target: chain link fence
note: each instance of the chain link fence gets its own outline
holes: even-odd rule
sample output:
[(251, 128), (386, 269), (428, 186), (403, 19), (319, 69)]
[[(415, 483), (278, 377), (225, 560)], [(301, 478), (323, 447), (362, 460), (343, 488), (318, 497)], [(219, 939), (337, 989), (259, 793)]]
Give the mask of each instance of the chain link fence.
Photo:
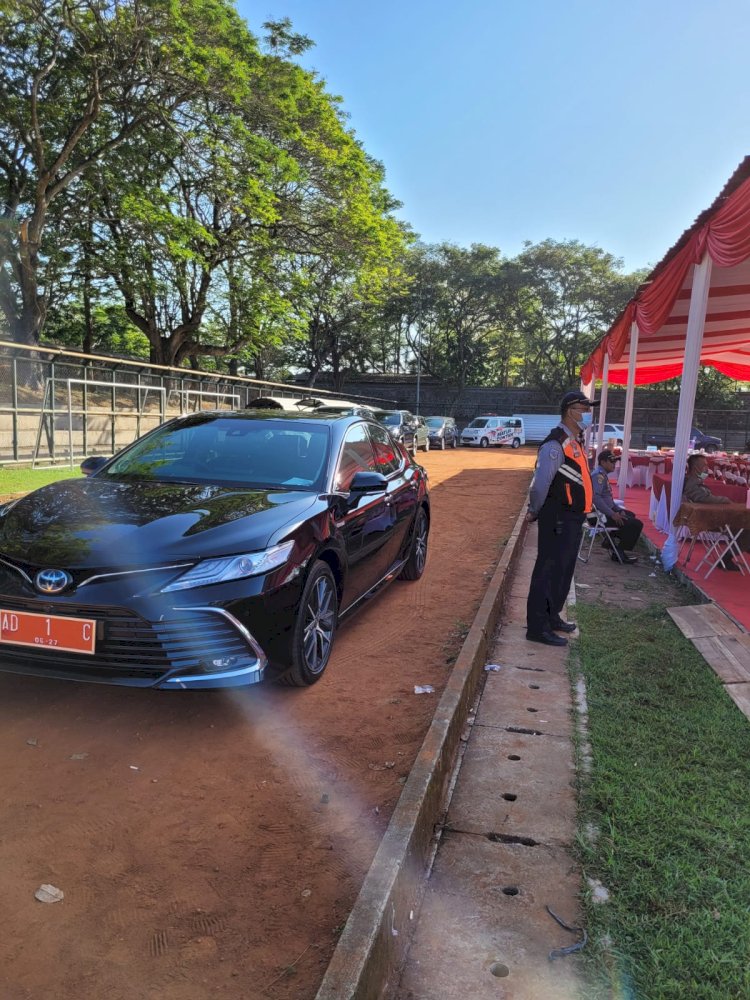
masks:
[[(31, 463), (40, 466), (75, 464), (88, 455), (111, 455), (168, 418), (206, 409), (242, 409), (256, 397), (269, 395), (300, 400), (313, 392), (310, 388), (227, 375), (158, 366), (144, 361), (87, 355), (65, 350), (42, 347), (31, 348), (0, 340), (0, 465)], [(395, 401), (362, 395), (346, 397), (360, 403), (388, 407)], [(339, 394), (324, 390), (313, 390), (317, 398), (337, 398)]]

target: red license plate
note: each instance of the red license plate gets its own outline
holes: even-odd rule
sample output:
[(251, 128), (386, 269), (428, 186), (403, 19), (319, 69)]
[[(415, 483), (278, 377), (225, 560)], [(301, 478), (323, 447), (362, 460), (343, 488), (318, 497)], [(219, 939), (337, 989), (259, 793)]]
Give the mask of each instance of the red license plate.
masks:
[(91, 654), (95, 653), (96, 621), (90, 620), (13, 611), (0, 608), (0, 643), (45, 648)]

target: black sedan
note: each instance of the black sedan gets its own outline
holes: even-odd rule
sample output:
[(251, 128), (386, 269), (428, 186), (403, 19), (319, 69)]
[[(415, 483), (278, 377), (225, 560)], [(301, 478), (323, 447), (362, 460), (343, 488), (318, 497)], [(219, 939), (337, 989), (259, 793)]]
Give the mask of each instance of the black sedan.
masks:
[(338, 622), (384, 584), (397, 577), (416, 581), (424, 572), (430, 519), (427, 477), (379, 423), (364, 417), (221, 412), (191, 414), (158, 427), (110, 460), (101, 459), (89, 478), (61, 481), (0, 507), (0, 670), (167, 689), (241, 686), (259, 682), (267, 672), (299, 687), (318, 681), (328, 662)]

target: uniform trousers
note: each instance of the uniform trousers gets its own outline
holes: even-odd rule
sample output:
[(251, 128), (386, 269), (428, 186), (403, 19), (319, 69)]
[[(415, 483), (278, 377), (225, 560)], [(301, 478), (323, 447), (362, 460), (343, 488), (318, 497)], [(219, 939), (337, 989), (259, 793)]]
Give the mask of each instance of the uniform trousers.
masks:
[(563, 509), (548, 501), (542, 506), (537, 520), (538, 530), (538, 554), (532, 574), (527, 603), (527, 628), (530, 633), (537, 635), (551, 630), (560, 617), (571, 585), (581, 538), (581, 531), (584, 515)]
[(643, 522), (639, 519), (631, 512), (624, 509), (622, 511), (627, 520), (621, 525), (617, 525), (612, 519), (608, 517), (606, 523), (607, 527), (614, 527), (617, 529), (616, 538), (619, 542), (619, 548), (626, 551), (632, 550), (635, 546), (641, 534), (643, 527)]

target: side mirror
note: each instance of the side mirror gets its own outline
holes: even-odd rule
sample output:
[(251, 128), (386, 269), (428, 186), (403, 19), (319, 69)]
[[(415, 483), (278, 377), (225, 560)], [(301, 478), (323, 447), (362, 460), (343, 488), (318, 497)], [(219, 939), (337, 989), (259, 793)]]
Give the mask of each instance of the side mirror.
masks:
[(354, 475), (350, 488), (350, 495), (358, 496), (370, 493), (386, 492), (387, 486), (387, 480), (382, 474), (374, 472), (360, 471)]
[(109, 457), (99, 456), (90, 456), (82, 461), (80, 465), (80, 469), (84, 476), (89, 476), (93, 474), (106, 464), (109, 460)]

